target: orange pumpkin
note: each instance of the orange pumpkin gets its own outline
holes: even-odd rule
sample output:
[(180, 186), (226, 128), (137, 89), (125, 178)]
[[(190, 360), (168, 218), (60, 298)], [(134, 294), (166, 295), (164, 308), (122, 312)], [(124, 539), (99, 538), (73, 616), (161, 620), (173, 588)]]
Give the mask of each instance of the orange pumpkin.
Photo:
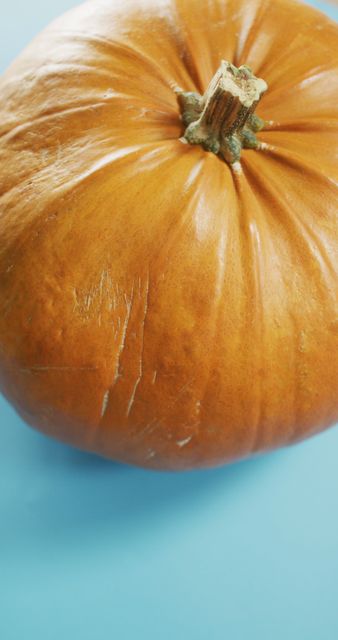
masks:
[(96, 0), (85, 4), (56, 21), (33, 42), (0, 79), (0, 383), (2, 391), (28, 423), (53, 437), (114, 459), (147, 467), (174, 469), (211, 466), (298, 441), (327, 427), (338, 419), (337, 296), (337, 255), (338, 35), (336, 25), (311, 8), (289, 0)]

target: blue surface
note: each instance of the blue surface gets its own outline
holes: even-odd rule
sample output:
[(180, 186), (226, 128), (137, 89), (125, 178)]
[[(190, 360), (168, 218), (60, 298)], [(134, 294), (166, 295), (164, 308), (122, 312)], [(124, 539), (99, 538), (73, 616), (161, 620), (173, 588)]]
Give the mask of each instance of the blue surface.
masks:
[[(116, 465), (76, 451), (49, 440), (27, 428), (0, 397), (0, 640), (219, 640), (338, 640), (338, 428), (334, 429), (301, 445), (218, 470), (180, 474), (159, 474)], [(54, 16), (74, 4), (69, 0), (12, 0), (1, 11), (0, 38), (1, 44), (0, 65), (3, 69), (31, 37)], [(338, 10), (330, 8), (331, 17), (338, 17)]]

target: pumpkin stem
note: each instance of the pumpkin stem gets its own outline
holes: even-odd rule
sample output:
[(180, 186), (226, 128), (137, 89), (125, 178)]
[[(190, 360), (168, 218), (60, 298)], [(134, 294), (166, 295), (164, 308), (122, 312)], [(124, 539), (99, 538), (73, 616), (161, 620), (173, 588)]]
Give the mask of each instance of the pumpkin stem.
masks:
[(226, 61), (222, 61), (220, 66), (203, 96), (193, 92), (185, 92), (179, 89), (177, 95), (183, 122), (186, 127), (184, 135), (185, 140), (192, 145), (201, 144), (205, 149), (221, 156), (227, 163), (232, 164), (239, 161), (242, 148), (256, 148), (259, 144), (255, 134), (264, 127), (264, 121), (254, 115), (254, 111), (263, 94), (267, 89), (266, 81), (255, 77), (248, 66), (243, 65), (238, 68)]

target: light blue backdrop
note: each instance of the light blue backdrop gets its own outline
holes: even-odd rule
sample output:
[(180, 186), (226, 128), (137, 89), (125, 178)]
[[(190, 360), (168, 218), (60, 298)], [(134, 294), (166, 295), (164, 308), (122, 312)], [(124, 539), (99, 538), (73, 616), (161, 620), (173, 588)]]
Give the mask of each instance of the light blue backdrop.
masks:
[[(338, 640), (338, 429), (334, 429), (302, 445), (249, 461), (212, 471), (181, 474), (156, 474), (114, 464), (76, 451), (49, 440), (27, 428), (4, 401), (0, 401), (0, 640), (203, 640)], [(1, 9), (0, 38), (1, 45), (0, 64), (1, 70), (51, 18), (74, 4), (71, 0), (9, 0)], [(312, 2), (337, 18), (338, 11), (318, 2)]]

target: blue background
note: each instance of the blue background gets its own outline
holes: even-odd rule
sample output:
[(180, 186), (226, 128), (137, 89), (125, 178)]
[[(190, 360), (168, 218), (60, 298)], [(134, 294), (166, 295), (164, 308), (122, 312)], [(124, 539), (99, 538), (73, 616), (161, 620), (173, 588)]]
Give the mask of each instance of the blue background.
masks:
[[(26, 427), (4, 400), (0, 398), (0, 634), (1, 640), (226, 640), (338, 640), (338, 429), (334, 429), (301, 445), (217, 470), (174, 474), (148, 472), (108, 462), (53, 442)], [(9, 0), (1, 9), (0, 40), (1, 44), (0, 65), (1, 71), (22, 48), (50, 19), (73, 5), (72, 0)], [(337, 19), (338, 10), (319, 2), (312, 2)]]

